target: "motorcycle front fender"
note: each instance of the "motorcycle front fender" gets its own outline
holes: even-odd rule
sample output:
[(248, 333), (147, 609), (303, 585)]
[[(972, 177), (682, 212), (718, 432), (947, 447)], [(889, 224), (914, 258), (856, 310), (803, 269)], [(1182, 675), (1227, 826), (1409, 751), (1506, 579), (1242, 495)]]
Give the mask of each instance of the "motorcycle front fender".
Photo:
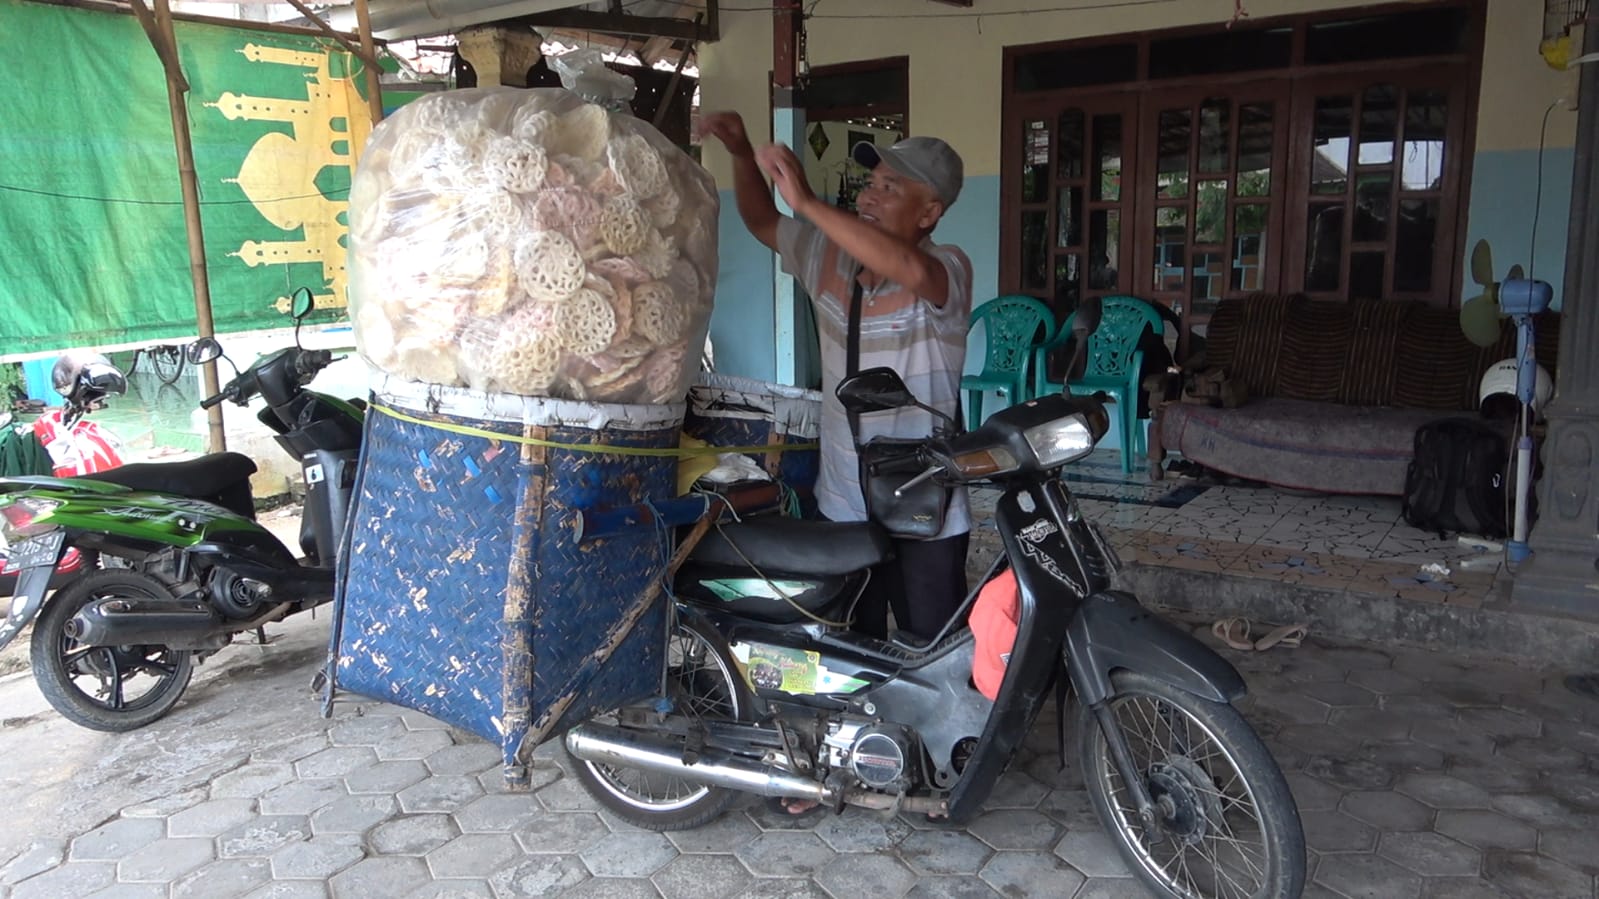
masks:
[(0, 622), (0, 648), (7, 646), (21, 630), (31, 622), (43, 604), (54, 569), (53, 564), (30, 568), (21, 572), (6, 618)]
[(1124, 669), (1150, 676), (1207, 700), (1230, 703), (1247, 692), (1244, 681), (1232, 665), (1199, 640), (1142, 607), (1132, 595), (1119, 591), (1103, 591), (1087, 597), (1069, 626), (1063, 651), (1071, 679), (1083, 704), (1094, 708), (1109, 698), (1112, 692), (1110, 677), (1113, 671)]

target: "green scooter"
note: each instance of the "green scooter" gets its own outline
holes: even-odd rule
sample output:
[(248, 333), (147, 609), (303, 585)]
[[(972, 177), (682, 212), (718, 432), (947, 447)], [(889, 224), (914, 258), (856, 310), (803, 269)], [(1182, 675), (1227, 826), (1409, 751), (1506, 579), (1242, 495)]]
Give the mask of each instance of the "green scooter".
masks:
[[(299, 541), (302, 560), (256, 520), (249, 480), (258, 468), (248, 456), (224, 451), (181, 462), (134, 464), (82, 477), (0, 479), (0, 547), (19, 582), (0, 628), (0, 648), (32, 621), (31, 665), (42, 694), (59, 713), (83, 727), (108, 732), (133, 731), (162, 717), (177, 703), (190, 681), (194, 664), (228, 645), (234, 637), (332, 600), (339, 541), (351, 500), (365, 414), (358, 404), (304, 389), (334, 358), (330, 352), (299, 347), (298, 325), (313, 308), (308, 290), (295, 297), (296, 345), (262, 356), (200, 405), (206, 409), (228, 400), (242, 406), (259, 396), (266, 402), (256, 417), (275, 432), (278, 444), (299, 460), (307, 489)], [(72, 546), (99, 559), (99, 568), (49, 594), (52, 571)], [(89, 405), (126, 382), (99, 369), (85, 371), (74, 383), (69, 401)], [(223, 355), (217, 341), (207, 337), (187, 347), (189, 362), (202, 365)]]

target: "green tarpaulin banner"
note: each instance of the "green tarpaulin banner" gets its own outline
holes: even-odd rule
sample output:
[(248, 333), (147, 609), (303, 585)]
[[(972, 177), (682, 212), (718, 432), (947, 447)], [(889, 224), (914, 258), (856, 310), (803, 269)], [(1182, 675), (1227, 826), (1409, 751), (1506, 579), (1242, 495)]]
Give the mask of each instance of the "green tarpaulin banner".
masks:
[[(134, 16), (13, 0), (0, 0), (0, 45), (8, 49), (0, 101), (0, 356), (81, 347), (107, 347), (194, 336), (196, 319), (181, 190), (164, 71), (152, 46)], [(284, 326), (285, 297), (302, 285), (313, 290), (324, 317), (341, 315), (345, 300), (346, 198), (355, 159), (371, 128), (360, 62), (329, 39), (247, 28), (179, 21), (174, 23), (181, 64), (191, 88), (187, 95), (214, 317), (219, 332)]]

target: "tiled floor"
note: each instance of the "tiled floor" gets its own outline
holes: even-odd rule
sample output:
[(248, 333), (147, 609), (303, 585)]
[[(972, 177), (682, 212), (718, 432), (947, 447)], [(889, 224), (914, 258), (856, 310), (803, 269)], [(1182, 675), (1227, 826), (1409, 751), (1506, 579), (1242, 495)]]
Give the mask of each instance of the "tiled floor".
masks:
[[(306, 684), (325, 658), (327, 620), (303, 618), (272, 628), (273, 645), (231, 647), (205, 666), (172, 716), (132, 735), (95, 734), (72, 727), (45, 706), (27, 673), (0, 678), (1, 801), (14, 825), (0, 833), (0, 897), (116, 896), (166, 899), (587, 896), (701, 899), (708, 897), (1136, 897), (1145, 895), (1113, 852), (1083, 793), (1056, 764), (1052, 703), (981, 816), (966, 827), (937, 827), (909, 817), (852, 809), (842, 815), (789, 820), (752, 799), (701, 830), (663, 835), (634, 830), (595, 805), (571, 777), (571, 764), (552, 743), (537, 751), (532, 795), (504, 792), (496, 747), (415, 712), (350, 695), (324, 720)], [(1599, 826), (1599, 704), (1565, 690), (1559, 672), (1472, 661), (1414, 648), (1373, 649), (1315, 636), (1302, 647), (1252, 654), (1223, 651), (1250, 684), (1242, 708), (1288, 776), (1305, 826), (1311, 880), (1304, 895), (1321, 899), (1597, 899), (1593, 834)], [(1441, 601), (1481, 601), (1495, 569), (1459, 572), (1464, 550), (1403, 526), (1394, 500), (1296, 497), (1269, 491), (1123, 478), (1113, 454), (1074, 468), (1072, 486), (1129, 557), (1148, 563)], [(1440, 559), (1452, 574), (1425, 580), (1420, 566)]]
[[(136, 733), (113, 735), (78, 730), (47, 708), (25, 673), (0, 679), (1, 800), (9, 826), (0, 831), (0, 897), (149, 897), (153, 899), (326, 899), (576, 897), (699, 899), (1003, 897), (1101, 899), (1146, 897), (1110, 846), (1081, 789), (1057, 765), (1052, 702), (979, 817), (963, 828), (861, 809), (793, 820), (749, 799), (703, 829), (662, 835), (635, 830), (597, 806), (575, 782), (570, 761), (551, 743), (536, 752), (532, 794), (505, 792), (495, 745), (398, 706), (349, 696), (324, 720), (305, 685), (324, 658), (326, 624), (298, 618), (272, 629), (276, 643), (231, 648), (207, 665), (172, 716)], [(1594, 833), (1599, 827), (1599, 704), (1565, 690), (1557, 673), (1459, 660), (1418, 649), (1377, 650), (1315, 638), (1297, 650), (1224, 654), (1240, 668), (1252, 692), (1240, 705), (1287, 775), (1308, 837), (1309, 899), (1596, 899)]]
[(1123, 476), (1116, 452), (1101, 452), (1069, 469), (1068, 482), (1086, 514), (1104, 526), (1125, 561), (1254, 578), (1426, 602), (1480, 606), (1492, 593), (1503, 566), (1501, 551), (1453, 538), (1445, 539), (1413, 528), (1401, 519), (1399, 498), (1295, 495), (1269, 488), (1215, 485), (1185, 477), (1151, 483), (1142, 469)]

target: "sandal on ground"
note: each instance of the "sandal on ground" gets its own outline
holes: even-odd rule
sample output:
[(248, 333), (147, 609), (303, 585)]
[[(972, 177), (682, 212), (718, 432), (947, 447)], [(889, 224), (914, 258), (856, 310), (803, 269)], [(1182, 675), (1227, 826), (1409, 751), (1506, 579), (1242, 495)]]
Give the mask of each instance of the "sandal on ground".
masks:
[(1298, 648), (1308, 635), (1308, 627), (1303, 624), (1284, 625), (1270, 630), (1258, 639), (1252, 639), (1252, 624), (1248, 619), (1235, 617), (1218, 620), (1212, 625), (1212, 633), (1225, 644), (1235, 650), (1249, 652), (1263, 652), (1280, 645), (1289, 648)]

